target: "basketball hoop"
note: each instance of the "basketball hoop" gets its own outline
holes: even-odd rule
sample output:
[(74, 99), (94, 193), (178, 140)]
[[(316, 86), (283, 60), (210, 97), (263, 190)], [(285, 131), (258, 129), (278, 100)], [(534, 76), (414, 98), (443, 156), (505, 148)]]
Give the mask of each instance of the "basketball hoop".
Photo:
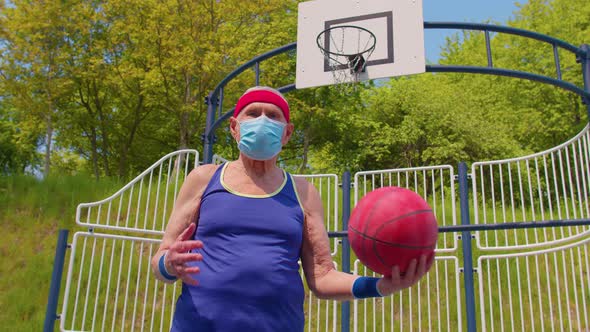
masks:
[(362, 27), (351, 25), (341, 25), (328, 28), (322, 31), (317, 37), (316, 41), (318, 47), (324, 56), (324, 71), (329, 71), (332, 73), (334, 82), (342, 92), (348, 92), (351, 87), (354, 91), (354, 83), (360, 82), (359, 77), (365, 71), (367, 62), (375, 49), (376, 43), (376, 37), (372, 32)]

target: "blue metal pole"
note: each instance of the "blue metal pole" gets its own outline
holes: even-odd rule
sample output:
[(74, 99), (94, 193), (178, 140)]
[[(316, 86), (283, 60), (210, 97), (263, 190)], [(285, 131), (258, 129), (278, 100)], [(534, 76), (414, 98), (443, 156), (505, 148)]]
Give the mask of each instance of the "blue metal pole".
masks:
[(502, 26), (490, 24), (459, 22), (432, 22), (424, 21), (424, 29), (448, 29), (471, 30), (488, 31), (497, 32), (516, 35), (537, 40), (551, 44), (557, 45), (560, 47), (575, 53), (578, 52), (578, 47), (556, 38), (532, 31), (506, 26)]
[(68, 246), (67, 242), (68, 234), (68, 230), (64, 229), (59, 230), (52, 275), (50, 287), (43, 332), (49, 332), (54, 331), (55, 320), (59, 318), (57, 315), (57, 308), (64, 265), (66, 251)]
[(213, 124), (215, 120), (216, 102), (217, 96), (212, 93), (210, 93), (206, 99), (207, 109), (205, 132), (203, 135), (203, 141), (204, 145), (203, 152), (203, 163), (208, 164), (212, 163), (213, 155), (213, 143), (214, 128)]
[[(584, 83), (584, 90), (590, 94), (590, 45), (585, 44), (580, 47), (582, 53), (578, 57), (579, 62), (581, 62), (582, 66), (583, 79)], [(590, 98), (584, 98), (584, 103), (586, 104), (587, 108), (588, 121), (590, 121)]]
[(260, 62), (256, 62), (255, 65), (255, 85), (258, 86), (260, 85)]
[[(350, 191), (351, 185), (351, 175), (349, 171), (343, 173), (342, 182), (342, 230), (347, 231), (348, 227), (348, 223), (350, 215), (351, 203)], [(350, 272), (350, 245), (347, 237), (342, 237), (342, 271), (348, 273)], [(341, 314), (341, 332), (349, 332), (350, 328), (350, 301), (346, 301), (342, 303)]]
[[(470, 332), (475, 332), (476, 330), (475, 304), (474, 287), (474, 274), (472, 253), (471, 240), (471, 232), (467, 231), (463, 231), (462, 234), (463, 255), (464, 267), (464, 291), (466, 307), (467, 323), (467, 330)], [(459, 192), (460, 198), (461, 220), (461, 225), (470, 225), (469, 202), (469, 191), (467, 167), (466, 163), (460, 162), (458, 168)]]
[(559, 55), (559, 50), (557, 46), (558, 45), (553, 44), (552, 46), (554, 55), (554, 63), (555, 61), (557, 79), (560, 80), (562, 80), (562, 76), (560, 60)]
[[(532, 229), (556, 227), (561, 227), (584, 226), (590, 225), (590, 219), (565, 219), (553, 220), (531, 221), (517, 222), (519, 223), (512, 222), (488, 224), (476, 224), (460, 225), (440, 226), (437, 231), (441, 233), (481, 231), (504, 230), (527, 229)], [(347, 231), (333, 231), (328, 234), (329, 238), (342, 237), (347, 237), (348, 235)]]
[(486, 48), (487, 54), (488, 67), (493, 67), (493, 62), (491, 46), (491, 41), (490, 34), (488, 30), (486, 30), (485, 33)]
[(426, 65), (426, 72), (444, 72), (465, 73), (482, 74), (502, 76), (524, 79), (553, 85), (577, 94), (585, 98), (590, 98), (590, 93), (572, 83), (550, 77), (537, 74), (508, 69), (484, 67), (472, 66), (444, 65)]

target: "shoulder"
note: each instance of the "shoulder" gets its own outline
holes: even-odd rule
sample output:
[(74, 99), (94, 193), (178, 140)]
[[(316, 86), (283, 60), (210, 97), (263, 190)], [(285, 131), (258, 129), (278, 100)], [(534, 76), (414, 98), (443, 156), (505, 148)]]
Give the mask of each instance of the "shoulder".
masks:
[(303, 177), (293, 176), (293, 181), (294, 181), (297, 194), (305, 211), (308, 212), (314, 211), (318, 209), (322, 209), (322, 203), (320, 195), (318, 191), (313, 184), (308, 181)]
[(214, 173), (219, 167), (219, 165), (206, 164), (197, 167), (188, 174), (180, 189), (176, 202), (177, 208), (192, 210), (198, 207), (201, 197)]
[(185, 180), (184, 185), (193, 188), (201, 188), (207, 185), (217, 169), (221, 166), (219, 165), (205, 164), (197, 167), (192, 170), (188, 175)]
[(189, 174), (187, 178), (193, 181), (201, 181), (199, 180), (209, 179), (221, 165), (207, 164), (203, 164), (193, 169)]

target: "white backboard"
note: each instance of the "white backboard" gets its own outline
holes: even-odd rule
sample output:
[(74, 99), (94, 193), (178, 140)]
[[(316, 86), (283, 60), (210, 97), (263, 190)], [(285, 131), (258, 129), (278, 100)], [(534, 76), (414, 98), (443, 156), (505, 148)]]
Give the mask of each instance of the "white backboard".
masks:
[[(333, 53), (339, 48), (347, 52), (354, 50), (362, 50), (371, 42), (366, 36), (351, 29), (349, 34), (343, 35), (333, 28), (340, 26), (356, 26), (372, 32), (376, 38), (375, 47), (367, 60), (365, 70), (357, 75), (359, 81), (421, 73), (425, 72), (424, 29), (423, 25), (422, 0), (317, 0), (299, 3), (298, 16), (297, 57), (296, 89), (335, 84), (333, 73), (318, 44)], [(321, 33), (328, 29), (332, 29), (330, 33)]]

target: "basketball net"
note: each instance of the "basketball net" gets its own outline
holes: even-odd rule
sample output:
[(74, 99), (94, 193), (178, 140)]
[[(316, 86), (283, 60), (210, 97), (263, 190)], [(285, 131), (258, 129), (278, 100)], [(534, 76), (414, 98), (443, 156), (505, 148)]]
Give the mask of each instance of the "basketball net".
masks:
[(317, 43), (324, 57), (327, 68), (332, 73), (335, 90), (344, 95), (349, 95), (357, 91), (360, 76), (365, 70), (367, 63), (375, 48), (376, 43), (376, 39), (374, 34), (368, 30), (361, 27), (353, 26), (337, 26), (325, 30), (320, 33), (317, 38)]

